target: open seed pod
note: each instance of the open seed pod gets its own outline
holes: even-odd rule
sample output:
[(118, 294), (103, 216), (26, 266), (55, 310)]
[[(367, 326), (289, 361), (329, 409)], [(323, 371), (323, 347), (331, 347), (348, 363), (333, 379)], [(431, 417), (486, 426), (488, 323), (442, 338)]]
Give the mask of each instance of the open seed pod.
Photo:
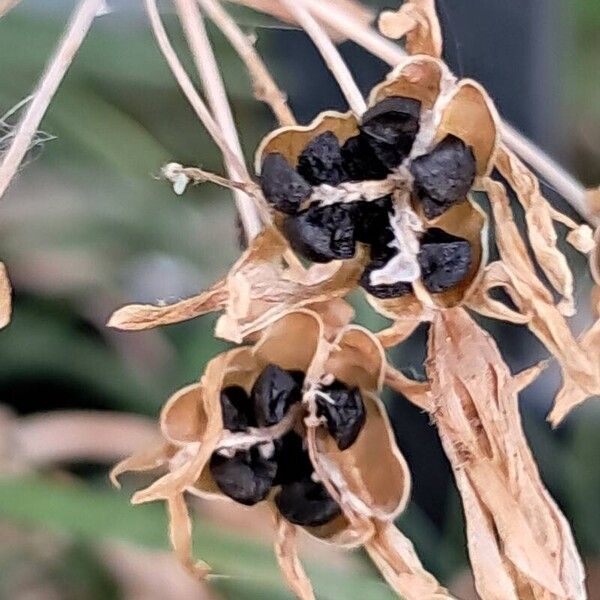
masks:
[[(359, 503), (365, 517), (374, 516), (389, 523), (405, 505), (411, 481), (406, 465), (396, 447), (386, 415), (375, 394), (381, 385), (384, 360), (382, 349), (369, 333), (357, 327), (345, 328), (334, 346), (326, 340), (324, 323), (318, 314), (307, 310), (296, 310), (275, 319), (263, 330), (256, 344), (225, 352), (210, 361), (200, 382), (186, 387), (173, 395), (162, 410), (160, 422), (165, 444), (161, 447), (132, 458), (115, 467), (114, 477), (128, 470), (140, 471), (167, 465), (169, 472), (133, 497), (133, 503), (167, 500), (171, 517), (171, 536), (178, 554), (185, 565), (192, 566), (187, 509), (182, 497), (185, 492), (205, 498), (235, 499), (243, 504), (253, 505), (262, 500), (272, 502), (275, 511), (277, 485), (285, 485), (287, 474), (280, 469), (290, 467), (277, 453), (284, 436), (292, 432), (302, 437), (306, 435), (303, 416), (307, 414), (301, 391), (314, 389), (326, 371), (342, 379), (346, 385), (358, 387), (362, 394), (366, 416), (356, 440), (343, 453), (331, 445), (320, 424), (314, 447), (320, 462), (327, 462), (327, 473), (335, 473), (335, 486)], [(359, 545), (371, 529), (361, 522), (356, 528), (333, 500), (328, 498), (330, 516), (322, 523), (306, 525), (305, 530), (319, 539), (345, 545)], [(294, 401), (273, 421), (266, 421), (263, 410), (274, 411), (274, 399), (263, 405), (257, 385), (270, 369), (279, 369), (279, 373), (302, 374), (302, 382), (292, 384), (297, 386)], [(219, 465), (251, 453), (252, 459), (261, 463), (244, 464), (241, 468), (260, 468), (261, 486), (264, 479), (270, 477), (261, 494), (247, 501), (241, 498), (229, 479), (217, 479)], [(232, 420), (222, 396), (232, 389), (241, 390), (242, 404), (235, 404), (240, 413), (253, 415), (242, 429), (228, 429)], [(386, 469), (378, 475), (367, 465), (374, 452), (379, 462), (385, 461)], [(308, 466), (315, 454), (305, 449), (304, 453)], [(279, 390), (265, 397), (281, 400)], [(273, 390), (284, 389), (274, 379)], [(265, 454), (259, 455), (259, 448), (265, 448)]]
[(219, 337), (239, 343), (250, 333), (261, 329), (272, 319), (294, 308), (312, 305), (324, 316), (326, 326), (342, 317), (348, 321), (353, 317), (347, 307), (332, 314), (325, 303), (344, 296), (355, 287), (364, 265), (364, 249), (359, 247), (355, 259), (347, 261), (337, 261), (303, 270), (285, 266), (283, 256), (288, 247), (281, 235), (274, 228), (266, 228), (253, 242), (231, 269), (227, 276), (199, 295), (167, 305), (128, 305), (116, 311), (109, 320), (109, 326), (125, 330), (142, 330), (180, 322), (219, 310), (224, 313), (217, 323), (216, 333)]
[[(327, 378), (334, 378), (360, 390), (365, 406), (366, 422), (355, 441), (348, 449), (340, 450), (338, 443), (323, 424), (309, 428), (308, 435), (312, 457), (318, 466), (318, 473), (327, 479), (342, 507), (366, 520), (375, 519), (381, 521), (390, 522), (404, 509), (410, 493), (410, 475), (405, 461), (395, 444), (393, 432), (384, 408), (378, 396), (382, 386), (385, 363), (383, 348), (370, 332), (358, 326), (349, 326), (342, 331), (332, 345), (329, 355), (322, 365), (321, 381)], [(379, 467), (373, 468), (375, 461)]]

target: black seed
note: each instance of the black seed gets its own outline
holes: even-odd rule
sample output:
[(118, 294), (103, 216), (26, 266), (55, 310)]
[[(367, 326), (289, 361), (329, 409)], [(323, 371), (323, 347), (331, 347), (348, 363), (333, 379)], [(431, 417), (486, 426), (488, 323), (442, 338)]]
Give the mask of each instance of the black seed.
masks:
[(335, 440), (340, 450), (346, 450), (355, 442), (366, 420), (366, 414), (364, 404), (360, 390), (356, 387), (350, 387), (335, 379), (333, 384), (324, 387), (320, 390), (330, 398), (331, 402), (317, 395), (317, 415), (326, 417), (328, 430)]
[(278, 465), (277, 475), (275, 479), (274, 485), (291, 483), (309, 477), (314, 470), (307, 450), (304, 446), (302, 437), (292, 431), (283, 436), (280, 440), (275, 440), (275, 446), (276, 450), (275, 455)]
[(390, 225), (390, 216), (393, 210), (392, 199), (390, 195), (373, 201), (362, 201), (354, 203), (356, 230), (356, 239), (361, 242), (379, 247), (386, 247), (393, 239), (394, 235)]
[[(359, 284), (369, 294), (379, 299), (389, 299), (396, 298), (412, 293), (412, 286), (410, 283), (401, 281), (390, 284), (373, 285), (370, 280), (371, 273), (384, 267), (398, 251), (396, 249), (380, 246), (373, 246), (371, 249), (371, 260), (367, 265), (361, 277)], [(391, 239), (393, 239), (393, 232), (391, 232)]]
[(254, 447), (247, 451), (238, 452), (231, 458), (225, 457), (216, 453), (212, 455), (209, 466), (212, 477), (219, 488), (224, 494), (242, 504), (250, 506), (255, 504), (266, 498), (272, 486), (277, 470), (277, 462), (273, 459), (266, 459), (261, 456), (258, 447)]
[(291, 167), (283, 155), (279, 153), (267, 154), (263, 161), (260, 179), (261, 187), (266, 200), (278, 210), (287, 214), (295, 214), (300, 204), (312, 195), (312, 189), (308, 182)]
[(414, 189), (415, 193), (422, 203), (424, 212), (427, 218), (433, 218), (440, 215), (458, 201), (463, 200), (473, 185), (476, 173), (476, 163), (472, 148), (466, 146), (463, 141), (452, 135), (448, 135), (428, 154), (416, 158), (412, 163), (410, 169), (414, 179)]
[(239, 386), (230, 386), (225, 388), (221, 391), (220, 398), (224, 427), (233, 432), (245, 431), (249, 426), (255, 425), (252, 407), (249, 397), (245, 390)]
[(275, 425), (281, 421), (292, 404), (301, 400), (301, 389), (293, 375), (277, 366), (270, 363), (262, 372), (254, 384), (251, 393), (257, 424), (262, 427)]
[(421, 105), (419, 101), (410, 98), (398, 97), (388, 97), (364, 113), (362, 120), (361, 130), (366, 136), (377, 158), (387, 167), (391, 169), (400, 165), (410, 152), (419, 129), (419, 120)]
[(370, 144), (367, 136), (361, 132), (356, 136), (349, 138), (342, 147), (341, 151), (343, 160), (344, 169), (350, 179), (355, 181), (374, 180), (380, 180), (386, 178), (390, 171), (378, 158)]
[(306, 258), (314, 262), (325, 263), (334, 260), (348, 259), (354, 257), (356, 242), (355, 232), (354, 209), (349, 205), (335, 204), (322, 207), (312, 207), (294, 216), (287, 217), (283, 225), (284, 232), (293, 249)]
[(344, 170), (340, 145), (336, 136), (330, 131), (326, 131), (310, 141), (299, 156), (297, 171), (303, 177), (312, 185), (328, 184), (334, 186), (346, 180), (347, 176)]
[(454, 236), (440, 229), (434, 228), (428, 230), (421, 240), (421, 247), (418, 258), (422, 273), (422, 279), (425, 286), (432, 293), (442, 292), (456, 285), (465, 278), (471, 265), (471, 247), (467, 240)]
[(320, 483), (313, 482), (309, 477), (301, 481), (295, 482), (282, 486), (281, 490), (275, 497), (275, 502), (282, 516), (295, 525), (314, 527), (324, 525), (342, 513), (338, 504), (330, 496), (324, 486)]

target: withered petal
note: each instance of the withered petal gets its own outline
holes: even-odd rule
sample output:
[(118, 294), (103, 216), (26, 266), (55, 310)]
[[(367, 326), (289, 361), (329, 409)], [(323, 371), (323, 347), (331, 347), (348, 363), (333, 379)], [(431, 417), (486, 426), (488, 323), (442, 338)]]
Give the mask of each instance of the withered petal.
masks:
[(153, 447), (144, 449), (116, 464), (110, 472), (109, 476), (111, 481), (114, 486), (120, 489), (121, 485), (118, 479), (122, 474), (130, 472), (142, 472), (152, 470), (162, 466), (166, 464), (173, 454), (174, 450), (169, 444), (162, 443)]
[(441, 28), (437, 16), (434, 0), (413, 0), (405, 3), (396, 11), (385, 11), (380, 14), (378, 25), (382, 34), (393, 39), (399, 39), (406, 36), (406, 48), (409, 54), (427, 54), (437, 58), (441, 57), (443, 44)]

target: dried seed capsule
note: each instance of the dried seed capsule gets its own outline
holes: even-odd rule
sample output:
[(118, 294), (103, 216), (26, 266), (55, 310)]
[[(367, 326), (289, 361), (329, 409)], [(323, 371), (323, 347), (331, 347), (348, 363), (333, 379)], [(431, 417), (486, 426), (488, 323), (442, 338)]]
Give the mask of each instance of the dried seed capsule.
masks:
[(438, 228), (433, 228), (428, 230), (421, 240), (421, 246), (418, 258), (422, 273), (423, 284), (432, 293), (442, 292), (456, 285), (467, 276), (471, 263), (471, 247), (467, 240), (454, 236)]
[(303, 177), (312, 185), (328, 184), (333, 186), (337, 185), (343, 181), (347, 180), (347, 176), (344, 171), (341, 150), (339, 142), (334, 133), (330, 131), (326, 131), (310, 141), (299, 156), (297, 171)]
[(361, 131), (359, 135), (349, 138), (341, 148), (344, 169), (350, 179), (355, 181), (376, 180), (381, 180), (386, 178), (390, 171), (378, 158), (370, 144), (366, 135)]
[(390, 216), (393, 210), (392, 200), (391, 196), (387, 196), (373, 201), (362, 201), (353, 203), (355, 211), (356, 235), (356, 239), (361, 242), (379, 247), (386, 247), (392, 240), (394, 235), (390, 225)]
[(351, 388), (336, 379), (331, 385), (323, 387), (320, 391), (329, 398), (317, 394), (317, 415), (326, 417), (328, 430), (335, 440), (340, 450), (346, 450), (354, 443), (366, 421), (365, 408), (360, 390), (356, 387)]
[(269, 364), (262, 372), (254, 384), (251, 394), (257, 424), (261, 427), (271, 426), (280, 422), (283, 418), (292, 404), (301, 400), (301, 387), (292, 374), (273, 364)]
[(415, 99), (400, 97), (388, 97), (364, 113), (362, 120), (361, 130), (366, 136), (377, 158), (388, 168), (392, 169), (400, 165), (410, 152), (419, 129), (419, 122), (421, 103)]
[(274, 485), (291, 483), (309, 477), (313, 471), (313, 467), (302, 437), (292, 430), (280, 439), (275, 441), (275, 455), (278, 465), (278, 469)]
[(458, 201), (463, 200), (473, 185), (476, 172), (476, 163), (472, 148), (468, 147), (463, 141), (452, 135), (448, 135), (428, 154), (418, 157), (412, 162), (410, 169), (414, 179), (414, 192), (422, 203), (424, 212), (427, 218), (433, 218), (440, 215)]
[(267, 154), (263, 161), (260, 179), (261, 187), (266, 200), (276, 209), (287, 214), (295, 214), (298, 210), (299, 205), (311, 195), (313, 189), (306, 180), (292, 168), (283, 155), (279, 153)]
[(314, 527), (326, 524), (342, 513), (338, 504), (331, 497), (323, 485), (307, 478), (302, 480), (284, 485), (281, 490), (275, 497), (275, 504), (284, 518), (296, 525)]
[(255, 425), (251, 402), (247, 393), (241, 386), (230, 386), (221, 390), (220, 399), (224, 427), (230, 431), (235, 432), (244, 431), (250, 426)]
[(359, 284), (366, 292), (375, 297), (381, 299), (388, 299), (397, 298), (408, 294), (412, 292), (412, 286), (409, 282), (400, 281), (390, 284), (385, 284), (373, 285), (371, 282), (371, 273), (384, 267), (393, 257), (398, 252), (394, 249), (390, 248), (377, 247), (373, 246), (371, 250), (371, 260), (367, 265), (361, 277)]
[(294, 216), (287, 217), (283, 225), (284, 232), (293, 249), (306, 258), (314, 262), (325, 263), (334, 260), (350, 259), (354, 256), (356, 244), (354, 214), (354, 209), (350, 205), (335, 204), (322, 207), (312, 207)]
[(259, 449), (255, 446), (249, 450), (239, 452), (230, 458), (214, 453), (211, 458), (209, 466), (212, 477), (219, 488), (225, 495), (242, 504), (250, 506), (255, 504), (266, 498), (272, 486), (277, 470), (277, 462), (273, 459), (267, 459), (261, 456)]

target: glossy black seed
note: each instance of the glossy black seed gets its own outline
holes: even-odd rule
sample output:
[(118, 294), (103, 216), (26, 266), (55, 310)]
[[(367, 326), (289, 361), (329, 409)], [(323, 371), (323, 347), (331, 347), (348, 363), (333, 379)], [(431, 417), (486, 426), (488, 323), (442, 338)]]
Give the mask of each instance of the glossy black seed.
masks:
[(224, 427), (233, 432), (245, 431), (249, 426), (255, 425), (252, 406), (248, 395), (242, 387), (238, 386), (230, 386), (225, 388), (221, 391), (220, 398)]
[(251, 396), (254, 407), (254, 412), (258, 426), (262, 427), (275, 425), (281, 421), (292, 404), (301, 400), (301, 387), (292, 374), (271, 363), (262, 372), (254, 384), (251, 392)]
[(276, 209), (287, 214), (295, 214), (298, 210), (299, 204), (311, 196), (312, 188), (306, 180), (293, 169), (282, 154), (278, 153), (267, 154), (263, 162), (260, 179), (261, 187), (266, 200)]
[(272, 486), (277, 470), (277, 462), (273, 459), (266, 459), (261, 456), (258, 447), (254, 447), (247, 451), (238, 452), (230, 458), (222, 456), (216, 453), (212, 455), (209, 465), (210, 472), (219, 489), (227, 496), (242, 504), (250, 506), (255, 504), (266, 498)]
[(424, 212), (427, 218), (433, 218), (440, 215), (458, 201), (463, 200), (473, 185), (476, 173), (476, 162), (472, 149), (461, 140), (453, 135), (448, 135), (428, 154), (418, 157), (412, 162), (410, 169), (414, 179), (414, 189), (415, 193), (422, 203)]
[(356, 234), (356, 239), (361, 242), (379, 247), (386, 247), (392, 240), (394, 235), (390, 225), (390, 216), (393, 210), (392, 197), (388, 196), (372, 201), (362, 201), (353, 203), (355, 212)]
[(367, 265), (363, 273), (359, 282), (360, 286), (368, 293), (373, 296), (380, 299), (388, 299), (397, 298), (408, 294), (412, 292), (412, 286), (410, 283), (401, 281), (390, 284), (385, 284), (373, 285), (370, 279), (371, 273), (384, 267), (389, 261), (396, 254), (397, 250), (390, 248), (383, 248), (374, 246), (371, 250), (371, 260)]
[(355, 181), (376, 180), (385, 179), (390, 171), (378, 158), (370, 144), (367, 136), (362, 131), (356, 136), (349, 138), (342, 147), (341, 151), (343, 160), (343, 166), (345, 171), (350, 179)]
[(465, 278), (471, 265), (471, 248), (468, 241), (450, 234), (440, 229), (434, 228), (428, 230), (421, 240), (421, 246), (418, 258), (422, 273), (422, 279), (425, 286), (432, 293), (442, 292), (456, 285)]
[(294, 216), (287, 217), (283, 225), (284, 233), (294, 250), (311, 261), (321, 263), (352, 258), (355, 252), (356, 245), (354, 211), (350, 205), (336, 204), (322, 207), (312, 207)]
[(321, 391), (329, 397), (329, 400), (317, 395), (317, 415), (326, 417), (328, 430), (331, 435), (336, 441), (339, 450), (346, 450), (355, 442), (366, 420), (365, 406), (360, 391), (357, 387), (350, 387), (336, 379), (331, 385), (323, 387)]
[(328, 184), (333, 186), (337, 185), (343, 181), (347, 180), (347, 176), (344, 170), (341, 149), (338, 139), (331, 131), (326, 131), (310, 141), (299, 156), (297, 170), (300, 175), (313, 185)]
[(313, 482), (309, 477), (305, 479), (282, 486), (281, 490), (275, 497), (275, 502), (282, 516), (295, 525), (314, 527), (326, 524), (341, 514), (341, 510), (338, 504), (330, 496), (324, 486), (320, 483)]
[(275, 441), (275, 458), (278, 464), (278, 469), (274, 484), (285, 484), (300, 480), (309, 477), (314, 470), (307, 450), (304, 446), (303, 439), (296, 432), (291, 431), (280, 439)]
[(419, 129), (419, 122), (421, 103), (415, 99), (400, 97), (388, 97), (364, 113), (362, 120), (361, 130), (366, 136), (377, 158), (387, 167), (391, 169), (400, 165), (410, 152)]

